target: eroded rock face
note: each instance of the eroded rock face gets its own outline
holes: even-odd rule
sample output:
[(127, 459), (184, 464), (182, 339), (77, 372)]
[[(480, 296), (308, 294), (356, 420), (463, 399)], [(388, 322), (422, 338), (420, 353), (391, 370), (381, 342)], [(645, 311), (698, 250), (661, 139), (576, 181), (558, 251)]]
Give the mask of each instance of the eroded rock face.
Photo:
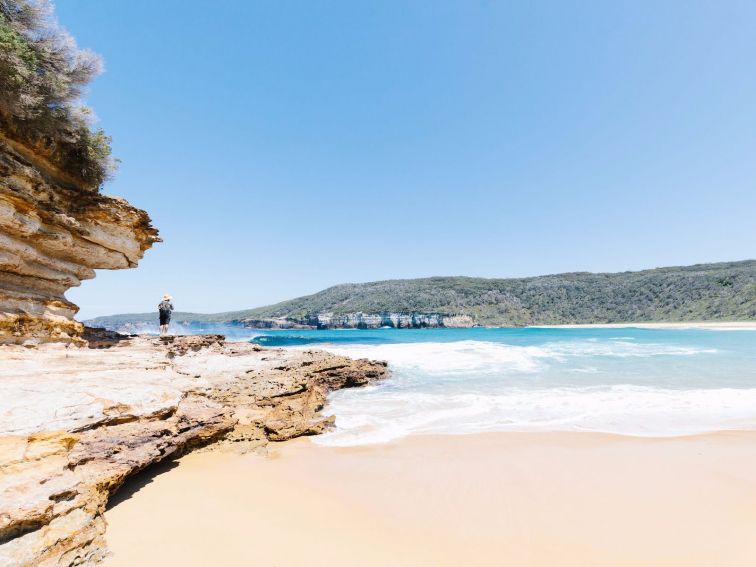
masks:
[(276, 319), (243, 319), (241, 323), (252, 328), (261, 328), (284, 329), (290, 328), (331, 329), (349, 328), (372, 329), (385, 327), (394, 328), (468, 328), (474, 326), (474, 319), (467, 315), (454, 315), (434, 313), (393, 313), (389, 312), (376, 314), (358, 312), (344, 314), (322, 313), (305, 317), (301, 319), (280, 318)]
[(106, 554), (104, 509), (109, 498), (129, 476), (150, 465), (195, 446), (215, 442), (212, 447), (247, 451), (267, 443), (322, 432), (334, 419), (320, 415), (329, 390), (366, 384), (388, 375), (385, 363), (351, 359), (322, 352), (267, 349), (247, 343), (226, 343), (221, 335), (128, 339), (101, 332), (90, 341), (91, 348), (49, 343), (35, 348), (9, 345), (0, 348), (3, 378), (0, 382), (0, 567), (57, 567), (94, 564)]
[(160, 240), (146, 213), (133, 207), (121, 199), (102, 195), (95, 191), (82, 188), (29, 149), (0, 135), (0, 343), (20, 343), (26, 341), (77, 341), (84, 328), (72, 318), (79, 309), (63, 296), (67, 290), (96, 275), (94, 269), (121, 269), (135, 267), (147, 249)]

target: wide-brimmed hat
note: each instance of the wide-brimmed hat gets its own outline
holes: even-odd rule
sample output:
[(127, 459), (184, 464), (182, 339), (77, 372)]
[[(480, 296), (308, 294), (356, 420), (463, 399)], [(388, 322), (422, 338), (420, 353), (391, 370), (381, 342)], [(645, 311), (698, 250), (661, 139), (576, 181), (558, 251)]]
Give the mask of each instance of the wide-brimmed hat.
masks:
[(166, 293), (163, 297), (163, 300), (171, 300), (172, 298), (172, 296), (171, 295)]

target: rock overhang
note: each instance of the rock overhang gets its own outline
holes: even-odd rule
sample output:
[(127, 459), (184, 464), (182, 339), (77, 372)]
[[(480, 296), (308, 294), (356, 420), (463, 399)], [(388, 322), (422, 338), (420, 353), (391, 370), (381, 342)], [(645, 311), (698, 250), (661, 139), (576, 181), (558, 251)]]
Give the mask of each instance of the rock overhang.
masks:
[(36, 155), (33, 150), (0, 134), (0, 343), (47, 342), (53, 341), (78, 342), (84, 327), (73, 318), (79, 308), (65, 298), (65, 291), (80, 284), (82, 280), (94, 278), (96, 269), (123, 269), (135, 267), (147, 249), (160, 240), (146, 212), (131, 205), (124, 199), (103, 195), (96, 191), (74, 183), (70, 178), (63, 176), (41, 156)]

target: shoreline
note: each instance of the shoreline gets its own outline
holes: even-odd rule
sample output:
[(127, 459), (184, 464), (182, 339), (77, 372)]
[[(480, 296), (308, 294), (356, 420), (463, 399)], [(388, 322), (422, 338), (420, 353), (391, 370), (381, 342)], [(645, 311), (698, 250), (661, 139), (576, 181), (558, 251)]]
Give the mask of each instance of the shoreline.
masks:
[(156, 464), (201, 447), (240, 453), (263, 449), (269, 443), (322, 432), (335, 419), (322, 413), (328, 391), (363, 386), (388, 375), (385, 363), (347, 358), (315, 350), (300, 351), (264, 348), (245, 343), (227, 343), (222, 335), (151, 337), (126, 337), (102, 333), (90, 340), (89, 347), (47, 344), (29, 348), (11, 345), (0, 347), (4, 375), (0, 390), (0, 565), (60, 567), (97, 564), (107, 553), (105, 506), (128, 478)]
[[(318, 350), (267, 348), (248, 343), (226, 342), (221, 335), (150, 337), (122, 337), (104, 332), (90, 336), (89, 348), (50, 344), (34, 347), (4, 346), (0, 353), (7, 375), (0, 387), (0, 520), (0, 564), (15, 566), (93, 564), (106, 557), (111, 537), (108, 521), (137, 503), (137, 491), (127, 481), (146, 468), (147, 487), (159, 481), (166, 498), (173, 494), (182, 500), (139, 515), (159, 522), (150, 529), (159, 534), (175, 510), (184, 510), (170, 525), (213, 517), (219, 527), (241, 540), (227, 541), (232, 557), (204, 559), (233, 565), (247, 561), (236, 546), (246, 537), (228, 522), (250, 523), (279, 550), (288, 544), (266, 525), (266, 518), (282, 516), (275, 529), (312, 539), (308, 546), (317, 550), (330, 535), (296, 524), (308, 510), (330, 510), (335, 504), (321, 495), (326, 489), (338, 503), (332, 528), (349, 535), (356, 547), (350, 553), (367, 554), (367, 565), (386, 565), (395, 556), (413, 558), (407, 565), (436, 565), (465, 563), (474, 547), (478, 564), (489, 564), (501, 556), (516, 564), (548, 565), (555, 557), (543, 557), (519, 540), (503, 551), (497, 539), (514, 528), (486, 507), (489, 501), (516, 502), (521, 496), (500, 485), (502, 477), (533, 495), (560, 485), (567, 496), (573, 493), (569, 478), (579, 483), (601, 469), (611, 478), (645, 471), (675, 469), (677, 477), (692, 476), (700, 484), (686, 496), (694, 500), (701, 491), (718, 491), (721, 478), (745, 474), (756, 487), (756, 432), (732, 431), (670, 437), (641, 437), (592, 432), (515, 432), (414, 435), (385, 443), (347, 447), (317, 445), (309, 440), (270, 444), (322, 432), (334, 419), (321, 414), (329, 391), (368, 384), (387, 375), (386, 363), (356, 360)], [(528, 517), (526, 503), (520, 503), (521, 522), (530, 526), (526, 540), (563, 536), (544, 527), (545, 516)], [(465, 540), (438, 518), (453, 517), (458, 510), (484, 539)], [(214, 501), (220, 508), (198, 515), (189, 506), (197, 494), (201, 500), (226, 476)], [(200, 463), (203, 471), (196, 484), (173, 493), (169, 486), (181, 486), (186, 464)], [(151, 565), (155, 546), (138, 543), (152, 536), (142, 533), (130, 553), (151, 553), (149, 557), (131, 557), (129, 564)], [(413, 516), (403, 505), (419, 492), (425, 495), (412, 509), (434, 511), (400, 523), (396, 533), (394, 514)], [(634, 497), (641, 500), (653, 492), (648, 507), (665, 498), (650, 476)], [(177, 543), (176, 557), (180, 557), (192, 526), (181, 532), (163, 534), (164, 540)], [(377, 554), (366, 539), (384, 531), (390, 555)], [(552, 504), (562, 516), (585, 504), (574, 500), (566, 503), (558, 498)], [(307, 560), (302, 556), (283, 563), (257, 549), (259, 562), (297, 565)], [(246, 493), (248, 480), (239, 473), (259, 479), (264, 490)], [(624, 493), (627, 487), (615, 484), (604, 489), (608, 499)], [(670, 505), (670, 523), (686, 520), (675, 515), (681, 496)], [(581, 475), (562, 477), (563, 466), (581, 469)], [(622, 511), (595, 509), (595, 515), (617, 517)], [(239, 469), (240, 463), (263, 463), (262, 470)], [(744, 465), (740, 470), (721, 466), (733, 458)], [(575, 564), (587, 564), (594, 556), (577, 554)], [(438, 555), (428, 538), (445, 541)], [(614, 564), (629, 551), (601, 558)], [(436, 509), (436, 501), (453, 501), (453, 508)], [(700, 478), (700, 466), (717, 475)], [(756, 502), (756, 489), (741, 491)], [(212, 544), (206, 553), (226, 553)], [(363, 499), (375, 491), (382, 501)], [(554, 543), (546, 538), (540, 545), (550, 550)], [(172, 456), (190, 453), (173, 465)], [(126, 555), (114, 547), (116, 562)], [(464, 479), (484, 479), (484, 487)], [(141, 528), (143, 522), (134, 518), (129, 523)], [(618, 469), (613, 463), (618, 458), (626, 464)], [(167, 466), (173, 474), (158, 474)], [(726, 514), (743, 514), (731, 507)], [(695, 462), (703, 450), (708, 457)], [(193, 555), (182, 563), (192, 566)], [(671, 480), (664, 486), (678, 490)], [(576, 491), (588, 501), (593, 496)]]
[[(234, 321), (212, 323), (218, 326), (209, 332), (222, 332), (224, 325), (240, 328), (250, 331), (281, 332), (312, 331), (408, 330), (481, 329), (610, 329), (632, 328), (647, 329), (698, 329), (721, 330), (756, 330), (756, 321), (701, 321), (679, 322), (634, 322), (612, 323), (579, 323), (550, 325), (546, 324), (515, 326), (492, 326), (482, 325), (462, 326), (374, 327), (321, 327), (300, 325), (289, 327), (248, 326)], [(133, 328), (117, 327), (116, 332), (127, 334), (136, 333), (140, 335), (157, 336), (157, 330), (148, 330), (149, 324), (141, 324)], [(191, 320), (179, 321), (175, 322), (181, 325), (205, 324), (206, 323)], [(228, 337), (228, 341), (239, 340), (247, 340), (246, 337), (242, 339)], [(158, 328), (154, 323), (154, 329)]]
[(600, 329), (604, 328), (609, 329), (634, 328), (649, 329), (701, 329), (724, 330), (756, 330), (756, 321), (736, 321), (732, 322), (656, 322), (636, 323), (586, 324), (544, 325), (534, 325), (523, 328), (566, 329)]
[(127, 497), (106, 511), (112, 555), (105, 560), (105, 567), (180, 563), (188, 567), (212, 564), (251, 564), (302, 565), (327, 557), (329, 565), (473, 565), (508, 564), (537, 566), (576, 565), (746, 566), (756, 561), (756, 545), (751, 536), (756, 526), (756, 432), (722, 432), (675, 438), (636, 438), (608, 434), (563, 432), (557, 433), (497, 433), (454, 435), (419, 435), (384, 444), (342, 448), (319, 446), (304, 438), (268, 446), (268, 456), (196, 452), (180, 459), (170, 473), (145, 478)]

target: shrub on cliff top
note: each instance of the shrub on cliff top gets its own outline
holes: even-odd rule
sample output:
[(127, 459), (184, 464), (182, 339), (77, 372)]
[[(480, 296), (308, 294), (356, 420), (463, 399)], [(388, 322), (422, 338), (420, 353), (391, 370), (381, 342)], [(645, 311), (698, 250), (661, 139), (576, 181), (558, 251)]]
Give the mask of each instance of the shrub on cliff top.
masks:
[(86, 186), (96, 188), (115, 171), (116, 161), (111, 157), (110, 138), (101, 130), (93, 131), (91, 127), (93, 113), (79, 102), (84, 88), (102, 69), (101, 57), (88, 50), (79, 49), (71, 35), (59, 27), (53, 15), (52, 4), (47, 0), (0, 0), (0, 118), (3, 130), (8, 136), (33, 147), (35, 151), (40, 152), (62, 170), (81, 180)]

